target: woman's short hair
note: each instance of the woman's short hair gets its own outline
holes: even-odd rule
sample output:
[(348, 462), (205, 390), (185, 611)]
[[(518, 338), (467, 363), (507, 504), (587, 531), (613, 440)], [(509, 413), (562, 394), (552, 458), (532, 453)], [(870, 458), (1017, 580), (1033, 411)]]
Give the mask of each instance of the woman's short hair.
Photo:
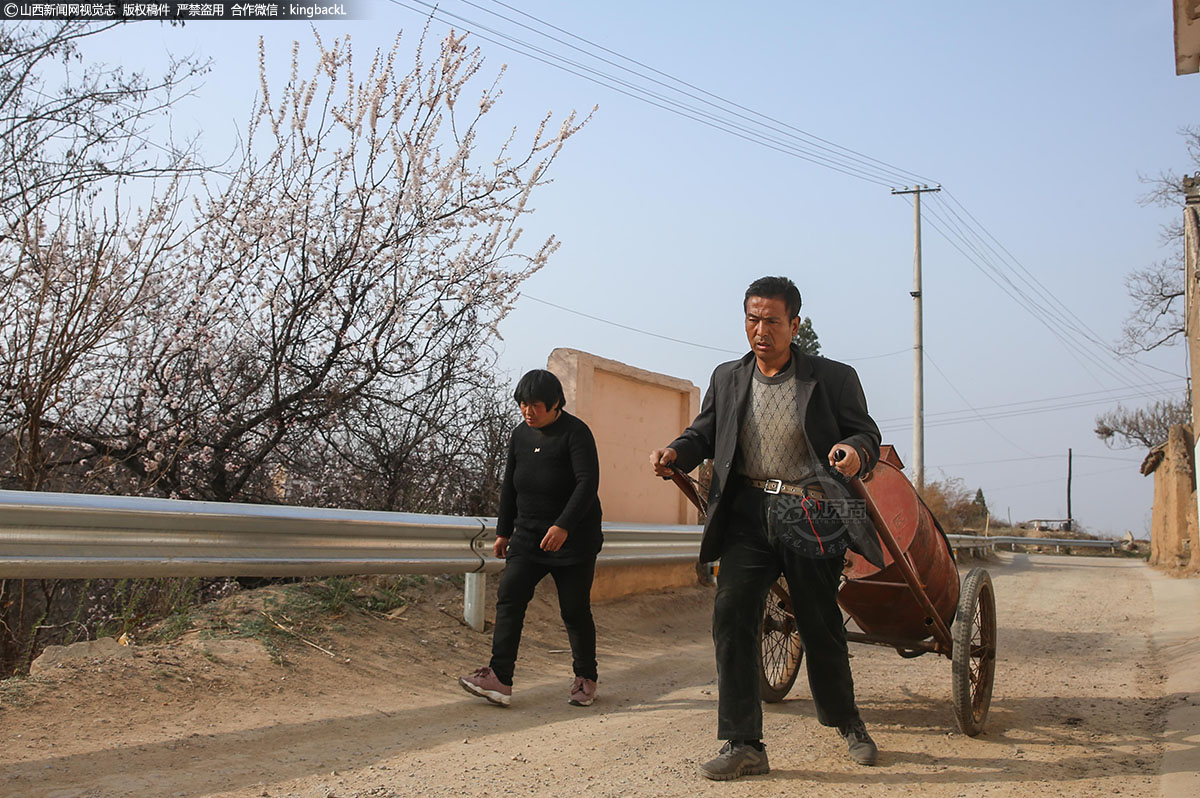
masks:
[(514, 391), (514, 400), (519, 404), (531, 404), (541, 401), (548, 410), (561, 409), (565, 403), (565, 398), (561, 382), (552, 372), (544, 369), (536, 369), (528, 372), (519, 380)]

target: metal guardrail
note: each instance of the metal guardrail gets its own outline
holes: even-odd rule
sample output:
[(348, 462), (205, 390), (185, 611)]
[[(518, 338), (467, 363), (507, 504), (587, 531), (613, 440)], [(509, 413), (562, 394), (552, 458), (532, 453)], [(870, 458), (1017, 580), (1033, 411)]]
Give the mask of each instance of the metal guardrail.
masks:
[[(209, 576), (327, 576), (374, 573), (467, 574), (463, 616), (475, 629), (483, 626), (484, 574), (502, 571), (505, 563), (490, 556), (495, 518), (467, 517), (40, 492), (0, 491), (0, 578), (108, 578)], [(702, 531), (701, 526), (647, 525), (608, 522), (603, 525), (605, 540), (599, 565), (694, 563), (697, 559)], [(955, 549), (986, 549), (1001, 545), (1026, 545), (1117, 548), (1119, 541), (947, 535)]]
[[(0, 578), (119, 578), (154, 577), (323, 576), (376, 573), (467, 574), (463, 615), (472, 628), (483, 629), (484, 574), (502, 571), (505, 563), (490, 556), (496, 518), (468, 517), (39, 492), (0, 491)], [(662, 564), (695, 562), (701, 538), (701, 526), (638, 525), (604, 523), (605, 545), (598, 562), (602, 565)]]
[[(503, 569), (503, 562), (490, 557), (490, 542), (495, 532), (495, 518), (451, 516), (58, 493), (0, 491), (0, 578), (108, 578), (182, 576), (322, 576), (371, 573), (494, 573)], [(654, 564), (695, 562), (701, 537), (700, 526), (648, 525), (605, 522), (605, 543), (600, 564)], [(1028, 545), (1115, 548), (1120, 542), (1004, 536), (948, 535), (953, 548), (991, 548), (997, 545)]]
[(1038, 538), (1032, 538), (1017, 536), (986, 536), (946, 535), (954, 549), (976, 549), (993, 548), (997, 545), (1024, 545), (1087, 548), (1107, 548), (1111, 550), (1118, 548), (1121, 541), (1115, 540), (1105, 540)]
[(703, 530), (703, 526), (633, 524), (621, 522), (606, 522), (602, 525), (604, 542), (598, 561), (600, 565), (666, 564), (676, 563), (693, 564), (697, 562)]
[[(323, 576), (372, 573), (496, 573), (505, 565), (490, 555), (496, 518), (468, 517), (56, 493), (0, 491), (0, 578), (104, 578), (190, 576)], [(656, 564), (695, 561), (702, 535), (700, 526), (643, 525), (604, 523), (605, 544), (600, 564)]]
[(8, 491), (0, 491), (0, 578), (50, 578), (204, 576), (322, 576), (369, 573), (466, 573), (487, 570), (488, 563), (480, 550), (491, 549), (484, 537), (495, 527), (493, 519), (127, 497)]

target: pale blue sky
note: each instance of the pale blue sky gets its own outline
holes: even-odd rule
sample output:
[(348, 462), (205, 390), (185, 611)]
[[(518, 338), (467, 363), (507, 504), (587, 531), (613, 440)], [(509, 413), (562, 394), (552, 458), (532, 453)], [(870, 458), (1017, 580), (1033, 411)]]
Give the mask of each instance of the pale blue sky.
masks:
[[(1023, 267), (1106, 343), (1114, 344), (1129, 308), (1123, 277), (1165, 256), (1158, 228), (1176, 212), (1138, 206), (1140, 175), (1188, 167), (1178, 128), (1200, 122), (1200, 76), (1175, 77), (1170, 2), (857, 3), (569, 2), (506, 0), (510, 6), (799, 129), (939, 182), (951, 192), (925, 204), (949, 224), (965, 208), (1020, 264), (985, 256), (1014, 282)], [(695, 123), (476, 38), (487, 57), (485, 73), (509, 64), (497, 117), (529, 131), (542, 112), (599, 109), (592, 123), (564, 150), (549, 186), (535, 196), (530, 234), (555, 233), (564, 244), (503, 325), (503, 366), (514, 375), (541, 365), (553, 346), (572, 347), (706, 385), (712, 366), (733, 356), (630, 332), (548, 306), (549, 302), (639, 329), (726, 350), (745, 351), (740, 302), (746, 283), (765, 274), (787, 274), (798, 282), (826, 355), (856, 364), (885, 439), (912, 459), (912, 209), (880, 186), (776, 152)], [(1159, 372), (1095, 354), (1107, 364), (1080, 366), (1077, 346), (1068, 348), (929, 225), (925, 225), (926, 478), (961, 477), (972, 491), (981, 486), (994, 512), (1015, 520), (1065, 516), (1066, 449), (1075, 451), (1074, 516), (1093, 531), (1146, 535), (1153, 484), (1136, 471), (1143, 452), (1107, 450), (1092, 434), (1095, 415), (1136, 384), (1157, 383), (1142, 396), (1181, 394), (1185, 365), (1182, 347), (1143, 358)], [(307, 23), (189, 23), (181, 29), (146, 23), (128, 28), (88, 54), (134, 66), (154, 63), (167, 51), (213, 57), (214, 69), (199, 93), (174, 111), (176, 133), (202, 129), (210, 155), (229, 147), (257, 91), (257, 38), (263, 36), (282, 81), (293, 39), (311, 41)], [(323, 37), (349, 32), (362, 59), (402, 30), (410, 47), (425, 23), (416, 0), (374, 0), (370, 21), (317, 24)], [(487, 8), (517, 19), (517, 14), (487, 0), (441, 0), (440, 9), (580, 59), (585, 57), (487, 14)], [(1087, 405), (1036, 414), (1030, 408), (1073, 402)], [(943, 423), (956, 410), (968, 423)]]

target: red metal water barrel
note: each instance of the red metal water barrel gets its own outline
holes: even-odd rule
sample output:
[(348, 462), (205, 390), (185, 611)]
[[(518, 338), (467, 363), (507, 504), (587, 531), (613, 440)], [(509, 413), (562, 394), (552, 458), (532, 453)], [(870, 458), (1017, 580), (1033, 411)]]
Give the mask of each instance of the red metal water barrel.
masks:
[[(900, 468), (882, 460), (863, 482), (888, 528), (881, 536), (889, 532), (912, 565), (927, 595), (944, 623), (950, 626), (959, 598), (958, 572), (949, 545), (935, 526), (932, 514), (919, 499), (915, 490)], [(885, 566), (881, 569), (853, 552), (847, 554), (849, 564), (844, 572), (848, 579), (839, 592), (838, 602), (865, 633), (887, 641), (920, 641), (932, 636), (931, 621), (902, 576), (886, 546), (883, 551)]]

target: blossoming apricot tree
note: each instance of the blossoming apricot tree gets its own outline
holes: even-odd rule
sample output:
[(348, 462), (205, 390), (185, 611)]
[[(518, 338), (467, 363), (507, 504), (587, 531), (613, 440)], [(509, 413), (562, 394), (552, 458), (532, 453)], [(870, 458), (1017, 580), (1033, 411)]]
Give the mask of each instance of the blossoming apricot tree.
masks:
[[(542, 117), (531, 132), (512, 131), (487, 144), (500, 79), (481, 82), (482, 54), (453, 31), (432, 49), (423, 38), (406, 70), (399, 41), (357, 71), (349, 38), (326, 42), (314, 33), (315, 66), (304, 70), (305, 51), (295, 44), (286, 82), (274, 84), (260, 43), (260, 91), (237, 156), (219, 169), (199, 169), (184, 158), (157, 173), (150, 188), (131, 188), (132, 174), (107, 174), (97, 159), (85, 180), (29, 211), (5, 201), (0, 249), (0, 475), (10, 487), (483, 514), (491, 509), (513, 414), (494, 367), (497, 326), (510, 311), (523, 281), (547, 263), (558, 242), (522, 240), (522, 225), (553, 161), (587, 119)], [(129, 153), (150, 134), (140, 127), (130, 134)]]

